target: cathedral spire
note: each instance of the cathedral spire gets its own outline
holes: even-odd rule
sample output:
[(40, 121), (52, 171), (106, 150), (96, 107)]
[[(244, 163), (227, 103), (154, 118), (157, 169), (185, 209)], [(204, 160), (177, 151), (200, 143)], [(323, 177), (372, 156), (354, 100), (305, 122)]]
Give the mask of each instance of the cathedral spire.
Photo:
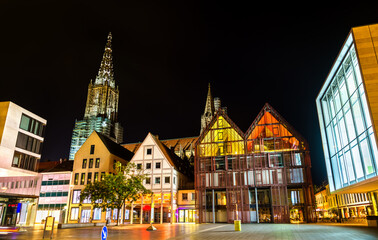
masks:
[(205, 113), (210, 113), (212, 116), (214, 112), (214, 101), (212, 97), (211, 90), (211, 86), (209, 82), (208, 87), (208, 92), (206, 102), (205, 108), (204, 115), (208, 115)]
[(205, 109), (203, 114), (201, 117), (201, 132), (205, 129), (207, 125), (211, 120), (215, 111), (214, 105), (214, 101), (212, 97), (210, 82), (208, 85), (208, 93), (207, 95)]
[(109, 84), (111, 87), (115, 87), (114, 74), (113, 69), (112, 48), (112, 35), (110, 31), (107, 38), (107, 42), (105, 48), (105, 49), (101, 63), (98, 73), (96, 77), (95, 84), (100, 84), (104, 85), (105, 84)]

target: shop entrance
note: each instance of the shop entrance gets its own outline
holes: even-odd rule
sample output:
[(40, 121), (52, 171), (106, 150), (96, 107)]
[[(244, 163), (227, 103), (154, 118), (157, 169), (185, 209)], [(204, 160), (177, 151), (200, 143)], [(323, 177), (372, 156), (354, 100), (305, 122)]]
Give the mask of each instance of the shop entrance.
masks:
[[(260, 224), (261, 223), (268, 223), (272, 222), (272, 215), (271, 213), (272, 209), (270, 195), (270, 189), (257, 189), (257, 195), (255, 189), (251, 189), (250, 192), (250, 210), (251, 222), (255, 222), (256, 223), (258, 219)], [(257, 196), (257, 204), (256, 201), (256, 194)]]
[(182, 223), (188, 223), (195, 222), (195, 214), (196, 210), (190, 209), (181, 209), (178, 211), (179, 217), (179, 222)]

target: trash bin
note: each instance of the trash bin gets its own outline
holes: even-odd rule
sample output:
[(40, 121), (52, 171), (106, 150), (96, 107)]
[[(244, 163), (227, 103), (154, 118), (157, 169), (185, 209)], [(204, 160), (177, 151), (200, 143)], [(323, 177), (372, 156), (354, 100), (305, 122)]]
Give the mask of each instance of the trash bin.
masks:
[(241, 220), (234, 220), (234, 223), (235, 231), (241, 231)]

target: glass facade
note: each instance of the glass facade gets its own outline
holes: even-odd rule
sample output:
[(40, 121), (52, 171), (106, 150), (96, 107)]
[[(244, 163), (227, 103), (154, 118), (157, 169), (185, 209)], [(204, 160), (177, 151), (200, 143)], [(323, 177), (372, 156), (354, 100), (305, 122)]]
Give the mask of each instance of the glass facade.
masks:
[[(308, 146), (304, 139), (292, 128), (283, 119), (270, 105), (266, 104), (245, 134), (230, 120), (224, 111), (218, 111), (208, 126), (201, 134), (196, 144), (195, 175), (195, 183), (197, 198), (196, 204), (200, 223), (232, 222), (238, 218), (244, 223), (261, 222), (287, 223), (294, 221), (313, 221), (312, 196), (311, 166)], [(296, 210), (292, 215), (290, 210)]]
[(354, 44), (351, 44), (339, 64), (334, 66), (336, 70), (324, 93), (320, 98), (320, 104), (318, 101), (318, 110), (320, 107), (322, 116), (321, 122), (321, 126), (324, 130), (323, 143), (327, 152), (326, 157), (328, 176), (334, 178), (330, 180), (331, 191), (339, 189), (361, 181), (371, 177), (376, 176), (377, 153), (377, 149), (370, 115), (358, 60), (355, 49)]

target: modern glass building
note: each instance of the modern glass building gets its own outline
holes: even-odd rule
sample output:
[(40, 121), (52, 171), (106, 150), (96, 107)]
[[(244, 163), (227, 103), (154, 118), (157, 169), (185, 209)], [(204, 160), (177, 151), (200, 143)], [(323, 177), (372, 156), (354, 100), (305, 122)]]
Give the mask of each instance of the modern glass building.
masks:
[(200, 135), (196, 145), (195, 170), (195, 184), (197, 199), (196, 206), (200, 223), (232, 222), (234, 220), (240, 220), (244, 223), (287, 223), (310, 222), (314, 221), (313, 194), (311, 171), (311, 163), (308, 145), (304, 138), (290, 126), (269, 104), (265, 105), (245, 134), (231, 120), (222, 109), (218, 110), (212, 120)]
[(370, 25), (352, 28), (317, 97), (316, 101), (328, 177), (330, 192), (369, 192), (375, 200), (378, 189), (378, 179), (377, 175), (378, 169), (377, 160), (378, 156), (376, 138), (376, 130), (378, 122), (378, 64), (377, 51), (374, 46), (378, 45), (378, 25)]

